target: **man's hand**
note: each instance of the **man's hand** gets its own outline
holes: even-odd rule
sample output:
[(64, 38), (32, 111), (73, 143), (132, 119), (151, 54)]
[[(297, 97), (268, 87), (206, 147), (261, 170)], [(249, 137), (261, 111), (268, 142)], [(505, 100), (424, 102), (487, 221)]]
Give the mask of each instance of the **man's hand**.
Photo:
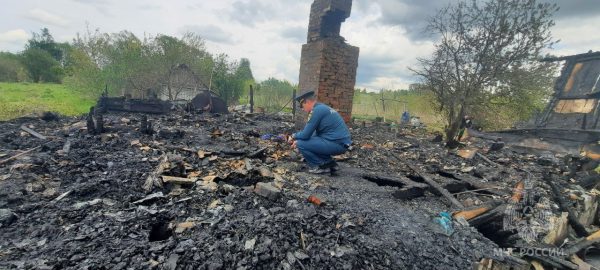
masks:
[(291, 135), (286, 135), (286, 142), (290, 144), (292, 148), (296, 148), (296, 141), (293, 136), (293, 134)]
[(288, 135), (286, 136), (286, 140), (288, 143), (292, 144), (294, 140), (293, 135), (292, 133), (292, 135)]

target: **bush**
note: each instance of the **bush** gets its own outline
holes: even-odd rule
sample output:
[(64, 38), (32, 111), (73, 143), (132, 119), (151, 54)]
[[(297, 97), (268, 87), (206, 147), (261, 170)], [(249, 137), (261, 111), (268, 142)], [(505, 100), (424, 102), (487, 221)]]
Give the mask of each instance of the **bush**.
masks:
[(26, 80), (26, 74), (25, 70), (23, 66), (19, 60), (19, 57), (13, 54), (9, 53), (0, 53), (0, 82), (18, 82)]
[(53, 82), (60, 83), (63, 75), (63, 71), (61, 67), (59, 62), (52, 57), (49, 52), (39, 49), (35, 48), (31, 48), (26, 50), (23, 54), (22, 58), (22, 62), (26, 69), (30, 77), (33, 82)]

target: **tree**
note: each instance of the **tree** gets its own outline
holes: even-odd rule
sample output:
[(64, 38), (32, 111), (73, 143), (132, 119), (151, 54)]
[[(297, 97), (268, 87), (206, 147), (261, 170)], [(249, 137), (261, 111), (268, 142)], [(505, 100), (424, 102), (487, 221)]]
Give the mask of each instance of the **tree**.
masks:
[(165, 96), (172, 100), (178, 98), (183, 91), (195, 85), (199, 90), (212, 83), (211, 88), (228, 102), (238, 100), (244, 87), (244, 79), (252, 76), (249, 61), (242, 61), (241, 65), (229, 61), (225, 54), (214, 56), (206, 51), (204, 40), (196, 34), (190, 33), (184, 34), (182, 38), (178, 38), (165, 35), (145, 36), (142, 40), (126, 30), (115, 34), (105, 34), (97, 30), (93, 32), (88, 29), (86, 33), (77, 35), (69, 61), (74, 61), (73, 66), (78, 68), (69, 68), (69, 73), (74, 75), (68, 81), (79, 85), (87, 90), (102, 89), (106, 83), (111, 91), (120, 90), (121, 94), (129, 93), (144, 97), (148, 94), (156, 94), (160, 96)]
[(54, 40), (53, 36), (49, 32), (48, 28), (43, 28), (40, 33), (33, 33), (32, 38), (28, 40), (28, 44), (26, 45), (26, 49), (32, 49), (36, 48), (47, 52), (57, 61), (62, 61), (63, 55), (63, 49)]
[(244, 98), (249, 96), (250, 88), (251, 85), (255, 85), (255, 82), (250, 65), (250, 61), (246, 58), (242, 58), (235, 72), (235, 78), (240, 85), (238, 86), (241, 87), (241, 92), (243, 96), (242, 98), (244, 102), (250, 102)]
[(487, 102), (475, 105), (471, 111), (476, 115), (481, 116), (478, 120), (480, 126), (484, 128), (495, 129), (503, 129), (512, 127), (515, 122), (522, 122), (530, 120), (536, 112), (539, 112), (544, 109), (549, 98), (553, 91), (554, 77), (559, 66), (555, 63), (543, 62), (534, 62), (523, 66), (513, 66), (504, 75), (503, 80), (504, 84), (498, 86), (495, 92), (488, 92)]
[[(558, 10), (556, 4), (540, 3), (536, 0), (490, 0), (486, 1), (470, 0), (463, 0), (439, 11), (437, 15), (431, 18), (428, 27), (429, 32), (440, 37), (430, 58), (418, 59), (421, 66), (413, 71), (422, 77), (424, 82), (433, 93), (439, 110), (444, 113), (447, 126), (445, 130), (447, 141), (452, 141), (456, 135), (463, 117), (478, 104), (485, 104), (490, 93), (498, 92), (501, 85), (506, 85), (511, 71), (524, 66), (538, 58), (543, 49), (555, 43), (551, 38), (550, 29), (554, 24), (551, 15)], [(518, 89), (511, 86), (510, 91), (518, 91)]]
[(25, 69), (20, 60), (19, 56), (11, 53), (5, 52), (0, 52), (0, 82), (18, 82), (26, 80), (27, 75)]
[(229, 104), (238, 100), (243, 92), (243, 81), (235, 75), (237, 70), (238, 70), (239, 64), (235, 62), (228, 62), (228, 56), (224, 54), (220, 54), (214, 59), (214, 63), (212, 79), (212, 90), (218, 93), (220, 97), (224, 99)]
[(255, 102), (257, 106), (264, 107), (271, 111), (280, 110), (282, 106), (288, 103), (289, 106), (294, 104), (289, 103), (295, 86), (287, 81), (283, 81), (273, 78), (269, 78), (257, 85), (257, 89), (255, 92)]
[(60, 83), (62, 79), (63, 72), (59, 62), (54, 59), (47, 51), (37, 48), (30, 48), (23, 52), (22, 57), (22, 62), (26, 69), (32, 81), (36, 83), (41, 82), (51, 82)]
[(64, 74), (61, 63), (63, 59), (64, 50), (68, 49), (68, 45), (62, 45), (57, 44), (47, 28), (43, 28), (40, 33), (33, 33), (33, 37), (29, 39), (24, 51), (21, 56), (22, 62), (26, 69), (32, 81), (36, 82), (55, 82), (60, 83)]
[(153, 44), (159, 53), (155, 56), (160, 59), (159, 63), (167, 74), (166, 81), (162, 82), (166, 87), (166, 95), (171, 100), (177, 99), (178, 95), (188, 87), (193, 86), (197, 88), (203, 88), (204, 82), (198, 73), (202, 73), (205, 69), (196, 69), (192, 68), (201, 65), (204, 59), (209, 56), (205, 49), (205, 45), (203, 40), (194, 34), (186, 33), (183, 39), (178, 39), (170, 36), (162, 35), (155, 38)]

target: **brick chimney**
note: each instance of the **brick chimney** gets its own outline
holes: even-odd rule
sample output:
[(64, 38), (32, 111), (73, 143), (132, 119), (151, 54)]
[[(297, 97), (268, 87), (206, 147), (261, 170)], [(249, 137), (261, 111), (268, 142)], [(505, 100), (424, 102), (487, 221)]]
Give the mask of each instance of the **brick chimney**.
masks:
[[(307, 39), (307, 43), (302, 46), (301, 60), (298, 95), (312, 90), (316, 92), (319, 101), (328, 105), (337, 110), (348, 124), (351, 119), (352, 105), (358, 62), (359, 48), (347, 44), (344, 38), (340, 36), (341, 25), (350, 15), (353, 0), (316, 0), (312, 3)], [(300, 111), (295, 123), (305, 123), (306, 115)]]

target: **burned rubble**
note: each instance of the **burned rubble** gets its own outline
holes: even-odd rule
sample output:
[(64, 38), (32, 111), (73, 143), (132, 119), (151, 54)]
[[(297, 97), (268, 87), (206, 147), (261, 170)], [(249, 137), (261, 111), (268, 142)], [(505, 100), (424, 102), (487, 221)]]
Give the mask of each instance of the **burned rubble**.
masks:
[[(487, 140), (474, 138), (461, 149), (449, 150), (440, 142), (432, 142), (434, 136), (421, 129), (392, 130), (386, 125), (356, 126), (352, 129), (354, 144), (351, 151), (337, 158), (342, 167), (339, 176), (315, 175), (305, 172), (296, 152), (276, 135), (293, 130), (294, 121), (290, 115), (275, 115), (234, 113), (218, 115), (179, 112), (165, 115), (147, 115), (131, 113), (107, 113), (102, 116), (103, 131), (95, 134), (88, 131), (85, 117), (70, 118), (58, 117), (55, 122), (25, 117), (0, 124), (0, 267), (11, 269), (403, 269), (497, 269), (501, 266), (527, 270), (530, 263), (566, 268), (592, 261), (597, 241), (597, 162), (577, 156), (521, 154)], [(567, 256), (548, 258), (525, 254), (498, 254), (498, 248), (536, 248), (563, 247)], [(452, 213), (450, 227), (438, 222), (441, 213)]]

